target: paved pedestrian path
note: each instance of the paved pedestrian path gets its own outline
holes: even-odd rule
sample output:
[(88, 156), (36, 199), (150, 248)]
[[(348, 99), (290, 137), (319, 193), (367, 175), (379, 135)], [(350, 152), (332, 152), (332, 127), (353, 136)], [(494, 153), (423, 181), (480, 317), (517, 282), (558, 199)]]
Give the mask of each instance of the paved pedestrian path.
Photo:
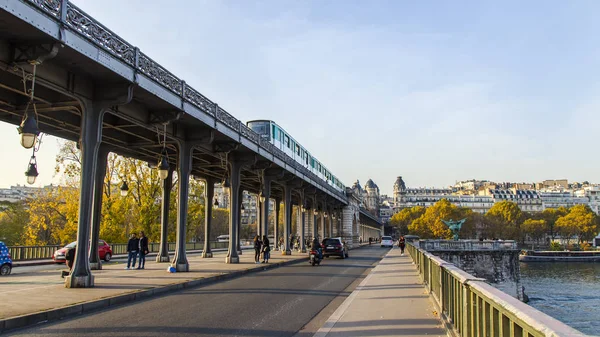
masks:
[[(189, 268), (190, 272), (172, 273), (167, 272), (168, 263), (157, 263), (148, 259), (144, 270), (125, 270), (126, 263), (116, 262), (103, 265), (103, 270), (93, 271), (96, 287), (84, 289), (68, 289), (64, 287), (64, 281), (59, 270), (36, 270), (25, 273), (20, 273), (0, 278), (0, 333), (6, 329), (36, 323), (40, 320), (60, 318), (65, 312), (65, 308), (75, 313), (103, 307), (136, 299), (153, 295), (162, 292), (200, 284), (205, 280), (215, 280), (262, 269), (276, 265), (292, 263), (299, 260), (305, 260), (308, 255), (295, 252), (288, 256), (283, 256), (277, 251), (272, 251), (269, 265), (263, 264), (255, 264), (253, 251), (246, 250), (240, 257), (240, 264), (225, 264), (226, 252), (215, 252), (213, 258), (204, 259), (199, 255), (188, 256)], [(45, 316), (30, 317), (39, 312), (46, 313)], [(31, 318), (17, 322), (18, 316)], [(133, 296), (122, 296), (129, 294)]]
[(401, 256), (399, 248), (394, 247), (381, 261), (332, 315), (324, 325), (314, 336), (318, 337), (351, 336), (447, 336), (447, 331), (443, 326), (438, 314), (434, 308), (433, 302), (424, 286), (420, 281), (417, 270), (408, 254)]

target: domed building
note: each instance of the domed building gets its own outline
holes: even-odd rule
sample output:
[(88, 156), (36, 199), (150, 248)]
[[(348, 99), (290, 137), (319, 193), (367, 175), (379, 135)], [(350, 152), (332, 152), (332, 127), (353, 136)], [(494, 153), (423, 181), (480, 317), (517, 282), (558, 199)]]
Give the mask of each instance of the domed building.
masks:
[(405, 194), (406, 194), (406, 187), (405, 183), (402, 178), (402, 176), (398, 176), (394, 184), (393, 189), (393, 196), (394, 204), (396, 205), (400, 203), (401, 201), (401, 196)]

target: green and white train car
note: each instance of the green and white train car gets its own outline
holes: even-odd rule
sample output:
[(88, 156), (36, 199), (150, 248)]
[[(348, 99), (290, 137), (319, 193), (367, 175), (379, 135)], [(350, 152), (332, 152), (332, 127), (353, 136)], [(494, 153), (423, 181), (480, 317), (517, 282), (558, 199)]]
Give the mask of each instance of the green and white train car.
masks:
[(274, 122), (270, 120), (253, 120), (247, 122), (247, 126), (262, 137), (268, 139), (269, 142), (299, 163), (340, 192), (345, 192), (345, 187), (338, 178), (334, 176), (331, 172), (314, 157), (286, 131)]

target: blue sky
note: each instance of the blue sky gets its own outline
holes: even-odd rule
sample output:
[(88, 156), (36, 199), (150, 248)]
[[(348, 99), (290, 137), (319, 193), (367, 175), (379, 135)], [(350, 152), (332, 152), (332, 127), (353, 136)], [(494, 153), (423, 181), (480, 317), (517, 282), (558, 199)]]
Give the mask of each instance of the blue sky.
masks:
[[(384, 193), (390, 193), (396, 176), (401, 174), (409, 186), (447, 186), (458, 180), (475, 178), (499, 181), (535, 181), (564, 178), (574, 181), (600, 182), (596, 150), (600, 105), (600, 38), (599, 1), (527, 1), (333, 1), (203, 1), (79, 0), (74, 3), (241, 120), (264, 118), (277, 121), (347, 185), (372, 178)], [(0, 179), (0, 187), (23, 182), (29, 152), (17, 147), (18, 137), (13, 126), (0, 125), (0, 136), (5, 143), (16, 143), (10, 150), (16, 162)], [(40, 184), (51, 183), (57, 141), (49, 137), (40, 152)]]

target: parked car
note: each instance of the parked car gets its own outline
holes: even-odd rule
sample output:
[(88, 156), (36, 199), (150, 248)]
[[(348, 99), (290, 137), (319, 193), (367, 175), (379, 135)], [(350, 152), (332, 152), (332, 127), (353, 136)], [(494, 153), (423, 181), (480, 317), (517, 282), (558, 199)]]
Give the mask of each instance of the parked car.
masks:
[(381, 247), (393, 247), (394, 243), (394, 241), (391, 236), (383, 236), (381, 239)]
[(349, 257), (348, 253), (348, 249), (347, 247), (340, 237), (335, 238), (326, 238), (322, 241), (323, 251), (323, 257), (335, 256), (339, 256), (343, 259)]
[(10, 275), (12, 268), (12, 260), (8, 249), (4, 242), (0, 241), (0, 275), (3, 276)]
[[(99, 254), (101, 259), (107, 262), (111, 260), (113, 253), (110, 245), (103, 240), (99, 240), (98, 245)], [(65, 263), (66, 260), (65, 255), (68, 249), (76, 247), (77, 242), (75, 241), (58, 250), (54, 252), (53, 258), (54, 262), (59, 263)]]

